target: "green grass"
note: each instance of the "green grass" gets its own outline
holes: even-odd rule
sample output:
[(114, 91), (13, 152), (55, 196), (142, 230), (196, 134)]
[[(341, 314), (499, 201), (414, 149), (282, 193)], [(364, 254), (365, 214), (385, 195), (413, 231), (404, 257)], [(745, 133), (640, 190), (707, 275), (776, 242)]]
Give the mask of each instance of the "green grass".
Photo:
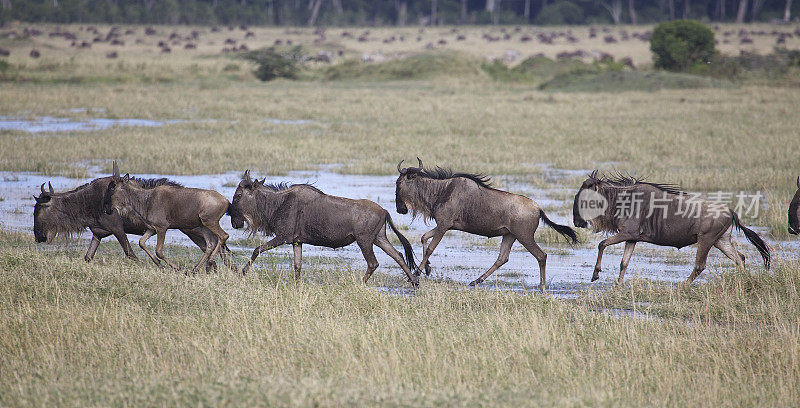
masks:
[(540, 85), (540, 89), (548, 91), (577, 92), (600, 92), (655, 91), (666, 89), (730, 88), (735, 85), (726, 81), (694, 75), (663, 72), (617, 71), (609, 72), (573, 72), (560, 74)]
[[(371, 286), (405, 287), (399, 279), (379, 276), (369, 287), (359, 283), (362, 271), (343, 266), (332, 271), (306, 267), (303, 281), (296, 284), (286, 275), (266, 270), (244, 279), (228, 272), (189, 277), (112, 257), (87, 265), (76, 252), (49, 252), (36, 248), (28, 235), (0, 233), (0, 331), (0, 405), (96, 406), (119, 405), (459, 405), (616, 405), (633, 406), (670, 404), (732, 406), (752, 405), (789, 406), (798, 404), (800, 337), (798, 330), (798, 264), (780, 263), (775, 274), (730, 274), (687, 291), (662, 285), (653, 290), (634, 285), (635, 289), (583, 297), (574, 303), (502, 291), (462, 290), (464, 286), (426, 281), (413, 298), (378, 293)], [(618, 305), (630, 298), (659, 304), (662, 321), (611, 317), (592, 310), (597, 307)]]
[(435, 53), (430, 52), (409, 55), (383, 62), (371, 63), (366, 63), (353, 59), (347, 60), (342, 63), (320, 69), (312, 75), (325, 80), (408, 80), (431, 79), (446, 76), (465, 78), (473, 77), (480, 79), (485, 76), (477, 59), (465, 54), (453, 52), (443, 52)]

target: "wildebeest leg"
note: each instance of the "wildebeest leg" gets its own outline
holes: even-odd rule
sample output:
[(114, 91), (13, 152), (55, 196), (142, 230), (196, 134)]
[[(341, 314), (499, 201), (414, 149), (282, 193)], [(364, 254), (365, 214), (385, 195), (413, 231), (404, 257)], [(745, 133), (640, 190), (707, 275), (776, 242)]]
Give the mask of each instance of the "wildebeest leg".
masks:
[(297, 242), (293, 244), (293, 256), (294, 254), (293, 264), (295, 272), (295, 280), (300, 280), (301, 275), (302, 261), (302, 243)]
[(166, 232), (166, 229), (157, 231), (157, 237), (156, 254), (158, 258), (166, 262), (172, 269), (176, 270), (180, 269), (176, 265), (169, 261), (165, 256), (163, 252)]
[(626, 241), (624, 250), (620, 266), (620, 274), (618, 279), (617, 284), (622, 284), (624, 276), (630, 260), (633, 254), (636, 245), (636, 241)]
[(373, 244), (372, 242), (367, 243), (357, 242), (367, 263), (367, 270), (362, 281), (366, 284), (370, 277), (377, 268), (379, 264), (372, 248)]
[[(447, 229), (441, 229), (441, 231), (438, 227), (433, 230), (428, 232), (433, 232), (433, 237), (430, 243), (427, 248), (424, 248), (424, 254), (423, 258), (414, 274), (418, 277), (421, 273), (420, 268), (424, 265), (426, 265), (430, 257), (437, 246), (447, 231)], [(429, 233), (424, 234), (426, 235)]]
[(149, 250), (146, 245), (146, 241), (154, 235), (155, 235), (155, 230), (147, 230), (142, 236), (139, 241), (139, 245), (156, 265), (160, 267), (162, 266), (160, 262)]
[[(209, 230), (208, 234), (203, 232), (205, 228), (201, 228), (191, 229), (181, 229), (180, 231), (183, 233), (204, 253), (206, 252), (206, 242), (209, 235), (211, 235)], [(207, 272), (216, 268), (215, 262), (209, 261), (206, 265)]]
[(468, 285), (474, 286), (483, 282), (501, 266), (508, 262), (510, 251), (516, 238), (511, 233), (503, 236), (501, 243), (499, 256), (493, 265), (483, 274)]
[(730, 259), (735, 262), (738, 268), (744, 269), (745, 265), (745, 256), (741, 253), (736, 250), (731, 241), (731, 234), (729, 229), (714, 245)]
[(613, 236), (603, 240), (599, 243), (598, 248), (598, 255), (593, 275), (591, 281), (593, 282), (599, 279), (599, 274), (601, 270), (601, 262), (603, 253), (606, 247), (622, 242), (627, 240), (629, 238), (624, 234), (620, 233)]
[(699, 236), (698, 239), (698, 247), (696, 256), (695, 265), (693, 271), (687, 279), (685, 284), (689, 285), (696, 279), (705, 268), (708, 255), (713, 243), (709, 242), (708, 241), (707, 237)]
[[(423, 253), (424, 254), (426, 250), (426, 243), (430, 238), (434, 236), (436, 230), (432, 229), (424, 234), (421, 238)], [(424, 264), (426, 275), (430, 275), (431, 269), (430, 262), (426, 261)]]
[(277, 247), (286, 243), (285, 239), (276, 237), (266, 243), (258, 246), (253, 251), (251, 258), (246, 265), (242, 268), (242, 275), (246, 275), (256, 258), (263, 252)]
[[(209, 261), (213, 261), (216, 256), (229, 237), (229, 236), (219, 225), (219, 218), (214, 219), (213, 217), (207, 218), (200, 218), (204, 226), (210, 230), (217, 238), (216, 244), (210, 252), (208, 250), (211, 245), (207, 245), (207, 251), (193, 269), (194, 272), (199, 269), (204, 264)], [(223, 262), (227, 262), (224, 254), (220, 256), (223, 258)]]
[(545, 292), (546, 269), (546, 265), (547, 255), (538, 245), (533, 239), (519, 240), (523, 245), (537, 260), (539, 265), (540, 275), (540, 291)]
[(133, 260), (138, 261), (139, 259), (133, 251), (127, 236), (124, 231), (120, 226), (120, 230), (116, 232), (112, 232), (112, 233), (119, 243), (123, 249), (125, 256)]
[[(409, 267), (401, 255), (394, 247), (385, 235), (385, 232), (382, 237), (380, 233), (374, 244), (380, 248), (388, 255), (397, 262), (399, 266), (403, 269), (409, 280), (415, 287), (418, 286), (419, 278), (413, 275)], [(368, 278), (369, 277), (365, 277), (365, 284)]]
[(90, 262), (93, 258), (96, 252), (102, 238), (103, 237), (99, 237), (95, 234), (93, 234), (92, 239), (86, 253), (84, 257), (85, 262)]

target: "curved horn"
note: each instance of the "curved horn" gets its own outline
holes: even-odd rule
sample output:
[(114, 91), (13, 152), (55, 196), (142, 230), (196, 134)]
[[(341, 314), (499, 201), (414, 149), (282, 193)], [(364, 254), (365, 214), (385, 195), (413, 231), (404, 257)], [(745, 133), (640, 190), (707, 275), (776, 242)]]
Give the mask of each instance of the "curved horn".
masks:
[(252, 182), (250, 174), (250, 170), (249, 169), (245, 171), (243, 177), (243, 181), (245, 181), (245, 184), (248, 185), (252, 185)]
[(423, 164), (420, 158), (418, 156), (417, 158), (420, 170), (424, 169), (423, 168)]
[(52, 196), (54, 194), (54, 190), (50, 182), (48, 181), (49, 192)]
[(44, 187), (45, 183), (42, 183), (40, 187), (41, 193), (43, 195), (47, 193), (45, 192)]
[(397, 170), (398, 172), (402, 172), (401, 167), (401, 166), (404, 161), (405, 160), (401, 160), (398, 164), (397, 166)]

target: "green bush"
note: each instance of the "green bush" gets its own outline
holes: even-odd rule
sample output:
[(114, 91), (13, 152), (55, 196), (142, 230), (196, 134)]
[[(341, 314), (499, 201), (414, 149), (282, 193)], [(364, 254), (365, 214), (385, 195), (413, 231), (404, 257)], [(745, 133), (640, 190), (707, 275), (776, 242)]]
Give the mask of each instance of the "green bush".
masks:
[(678, 20), (659, 24), (655, 29), (651, 39), (650, 48), (654, 55), (654, 67), (674, 71), (686, 71), (700, 64), (709, 63), (715, 55), (714, 34), (708, 27), (696, 21), (688, 20)]
[(584, 18), (582, 9), (570, 1), (562, 0), (546, 6), (542, 10), (537, 16), (535, 20), (535, 24), (544, 25), (555, 25), (576, 24), (580, 24)]
[(241, 58), (259, 64), (254, 74), (257, 78), (263, 81), (269, 81), (278, 78), (282, 78), (295, 79), (303, 65), (308, 59), (300, 45), (292, 48), (284, 50), (278, 50), (272, 47), (253, 51), (241, 54)]

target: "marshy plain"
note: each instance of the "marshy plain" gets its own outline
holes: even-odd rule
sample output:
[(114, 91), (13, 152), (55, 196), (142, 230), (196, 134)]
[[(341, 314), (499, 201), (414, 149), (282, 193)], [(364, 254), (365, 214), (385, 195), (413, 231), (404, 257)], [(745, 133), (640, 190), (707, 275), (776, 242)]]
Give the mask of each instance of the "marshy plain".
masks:
[[(93, 39), (111, 31), (111, 26), (59, 26), (19, 24), (0, 29), (0, 46), (11, 51), (0, 77), (0, 190), (3, 230), (0, 234), (0, 404), (5, 405), (489, 405), (747, 405), (792, 406), (800, 403), (800, 250), (786, 231), (786, 211), (798, 177), (800, 74), (795, 70), (744, 74), (735, 78), (667, 76), (652, 70), (647, 43), (636, 38), (653, 27), (614, 27), (592, 39), (587, 28), (454, 27), (417, 29), (327, 29), (322, 36), (311, 29), (165, 27), (121, 26), (119, 45)], [(86, 236), (36, 245), (31, 234), (33, 199), (44, 179), (63, 191), (110, 172), (112, 158), (133, 174), (172, 176), (190, 187), (214, 188), (229, 198), (245, 168), (272, 181), (310, 181), (325, 192), (374, 200), (388, 210), (421, 257), (419, 238), (426, 229), (424, 221), (395, 213), (393, 192), (397, 161), (420, 156), (427, 164), (492, 175), (497, 187), (532, 197), (560, 224), (571, 224), (572, 198), (589, 170), (626, 171), (704, 194), (719, 191), (763, 195), (757, 216), (744, 218), (774, 249), (773, 269), (765, 271), (744, 238), (735, 237), (749, 260), (743, 272), (713, 249), (708, 268), (691, 288), (675, 284), (691, 272), (694, 248), (678, 250), (640, 244), (621, 287), (612, 288), (622, 248), (607, 251), (600, 282), (589, 284), (599, 235), (584, 229), (573, 247), (542, 226), (536, 235), (548, 254), (549, 295), (537, 294), (538, 269), (532, 257), (515, 246), (511, 261), (476, 290), (464, 285), (493, 263), (500, 242), (451, 231), (433, 257), (434, 274), (413, 292), (386, 256), (368, 286), (359, 281), (366, 266), (356, 249), (329, 251), (308, 249), (301, 281), (292, 280), (290, 247), (262, 254), (247, 278), (222, 267), (216, 273), (185, 276), (123, 259), (118, 243), (106, 239), (92, 264), (83, 262)], [(309, 62), (297, 80), (258, 81), (251, 73), (255, 66), (222, 48), (272, 46), (278, 41), (333, 54), (331, 63)], [(579, 50), (631, 58), (636, 69), (623, 68), (622, 85), (588, 86), (554, 57)], [(776, 31), (793, 32), (795, 26), (718, 26), (720, 51), (772, 53)], [(538, 52), (549, 60), (519, 77), (504, 77), (486, 63), (490, 57), (502, 59), (509, 49), (521, 55), (505, 64), (511, 69)], [(200, 253), (170, 231), (168, 254), (186, 268)], [(265, 238), (234, 234), (226, 220), (237, 265)], [(537, 40), (539, 33), (568, 33), (578, 42), (559, 36), (549, 45)], [(582, 56), (580, 63), (596, 67), (592, 56)], [(798, 48), (798, 38), (788, 38), (787, 48)], [(48, 33), (73, 32), (74, 40)], [(43, 31), (41, 35), (24, 35), (25, 28)], [(753, 43), (739, 40), (743, 28)], [(613, 80), (601, 73), (593, 83)]]

